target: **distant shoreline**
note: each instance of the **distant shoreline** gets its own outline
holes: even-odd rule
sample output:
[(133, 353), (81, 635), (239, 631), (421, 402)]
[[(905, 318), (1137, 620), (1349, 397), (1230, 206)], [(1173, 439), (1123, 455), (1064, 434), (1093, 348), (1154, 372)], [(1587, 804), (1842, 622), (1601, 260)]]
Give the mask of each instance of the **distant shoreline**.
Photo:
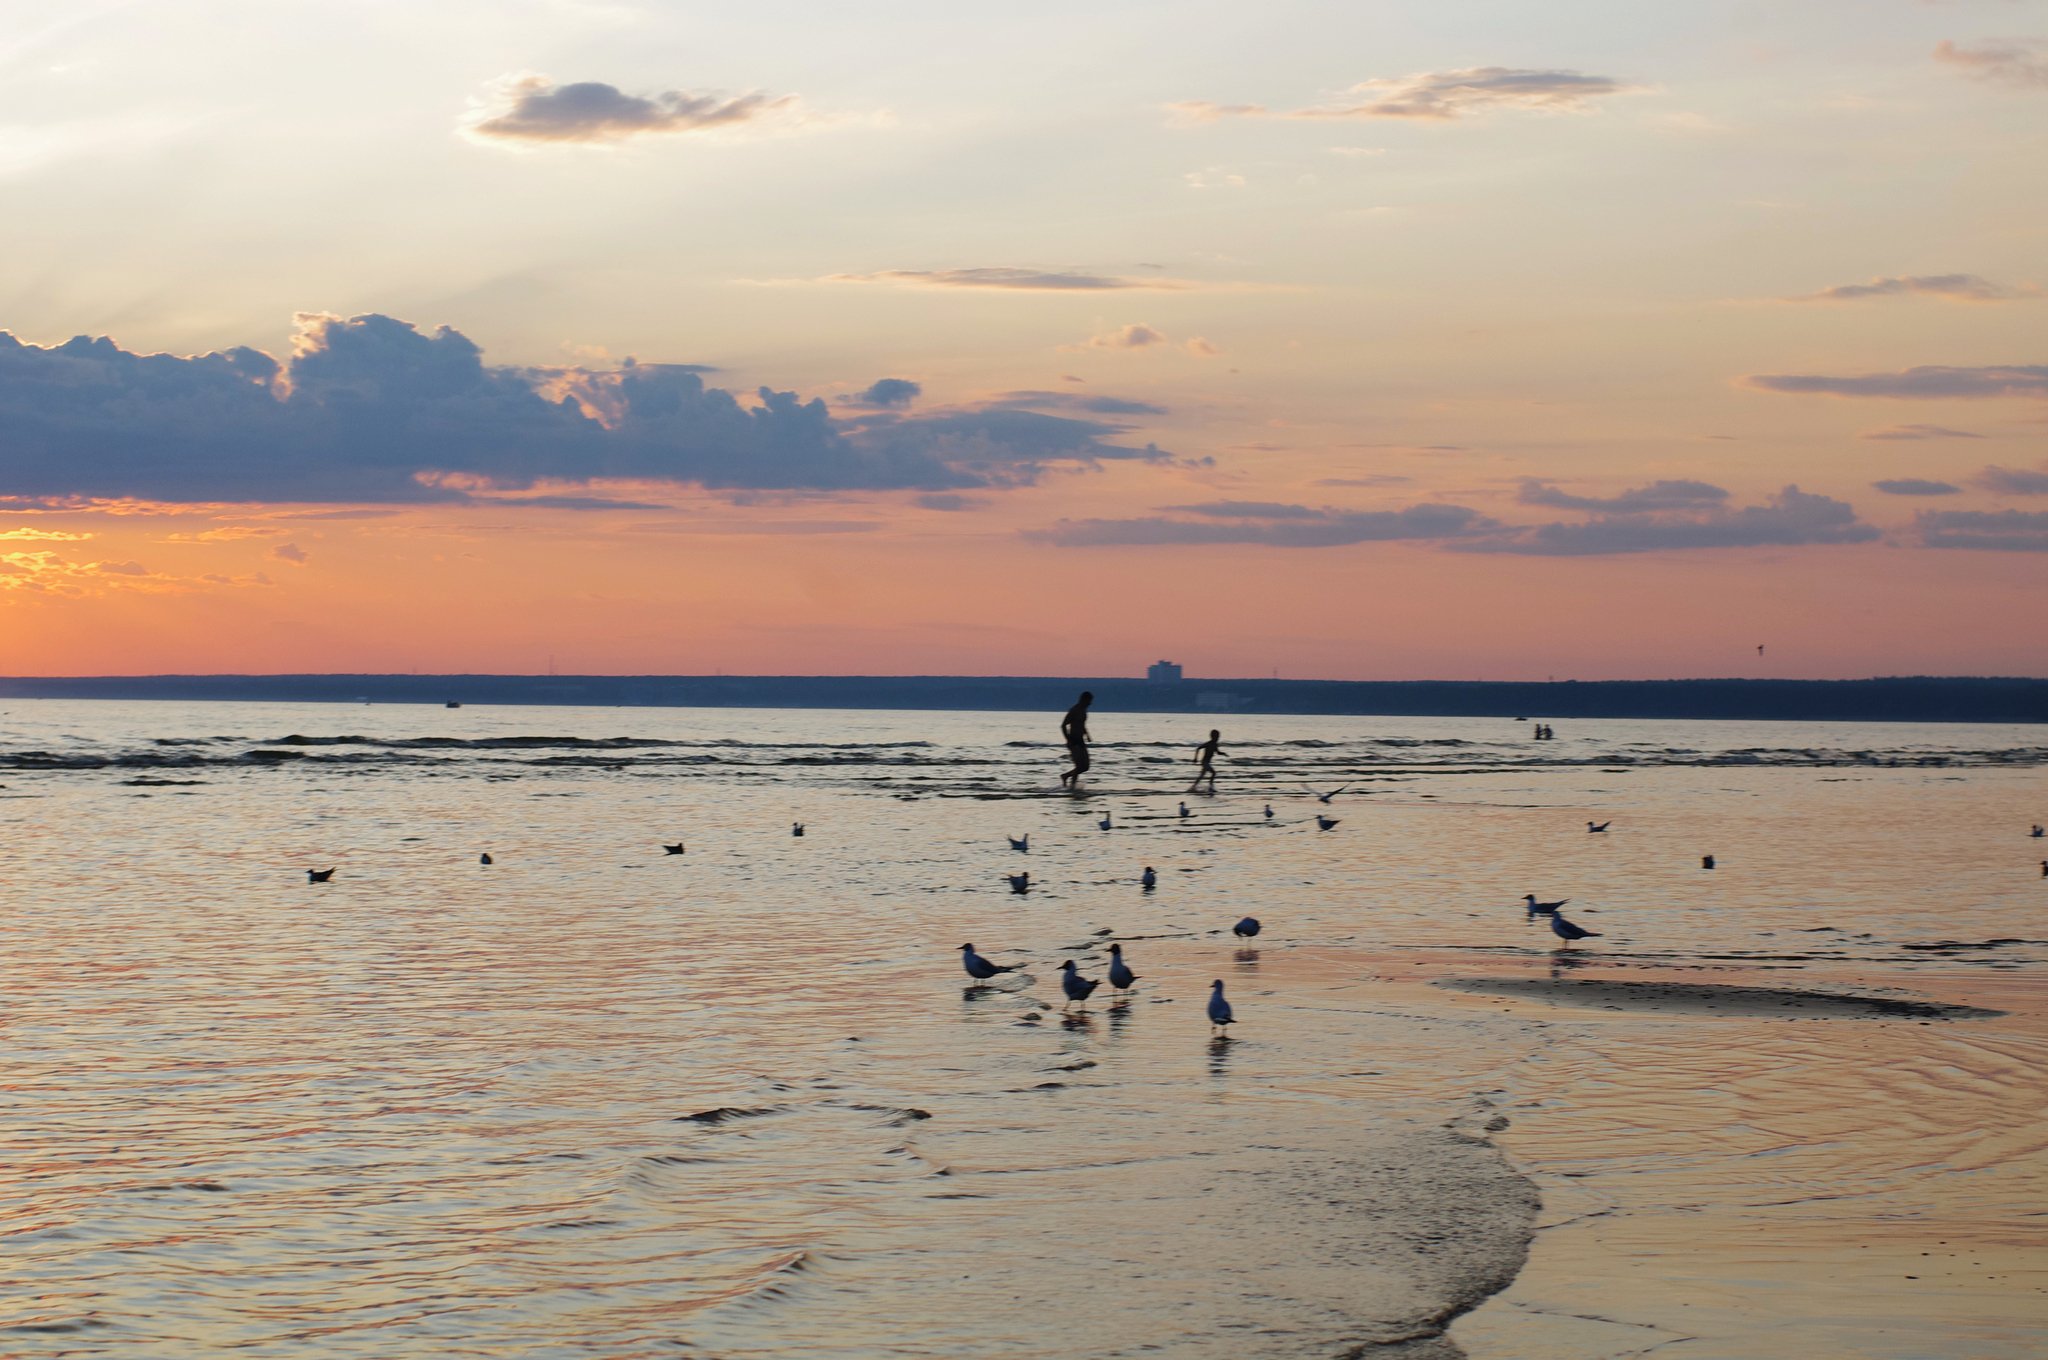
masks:
[(566, 676), (310, 674), (59, 677), (0, 677), (0, 699), (62, 699), (492, 705), (1060, 711), (1084, 688), (1095, 692), (1097, 711), (1239, 714), (1521, 718), (1555, 720), (1600, 718), (1905, 722), (2048, 723), (2048, 678), (1899, 677), (1846, 680), (1722, 679), (1546, 682), (1191, 679), (1169, 682), (1097, 677), (793, 676)]

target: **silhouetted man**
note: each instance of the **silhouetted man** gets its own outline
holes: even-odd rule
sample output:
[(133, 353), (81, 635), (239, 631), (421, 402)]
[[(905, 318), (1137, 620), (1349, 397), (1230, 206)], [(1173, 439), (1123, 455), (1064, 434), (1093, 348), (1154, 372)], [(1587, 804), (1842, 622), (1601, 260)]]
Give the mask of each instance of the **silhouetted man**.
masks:
[(1199, 789), (1206, 778), (1211, 794), (1215, 792), (1216, 773), (1213, 767), (1213, 761), (1220, 752), (1220, 730), (1212, 729), (1206, 742), (1199, 745), (1193, 758), (1201, 764), (1197, 775), (1190, 787), (1190, 792)]
[(1083, 692), (1074, 706), (1067, 711), (1061, 723), (1061, 731), (1073, 762), (1073, 768), (1060, 776), (1062, 786), (1078, 788), (1078, 780), (1091, 766), (1087, 725), (1088, 712), (1093, 700), (1092, 692)]

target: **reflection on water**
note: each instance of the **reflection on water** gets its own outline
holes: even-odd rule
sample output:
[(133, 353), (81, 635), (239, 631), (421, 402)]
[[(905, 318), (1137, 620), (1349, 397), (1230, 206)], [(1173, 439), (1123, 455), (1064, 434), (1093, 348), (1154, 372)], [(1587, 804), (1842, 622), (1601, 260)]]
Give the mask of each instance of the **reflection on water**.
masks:
[[(1536, 750), (1503, 721), (1230, 718), (1234, 766), (1188, 822), (1174, 814), (1198, 720), (1102, 714), (1094, 797), (1054, 798), (1052, 722), (1023, 715), (440, 709), (11, 702), (0, 715), (0, 1021), (10, 1092), (0, 1108), (0, 1194), (11, 1207), (0, 1355), (396, 1357), (1046, 1355), (1054, 1328), (1092, 1355), (1319, 1356), (1412, 1338), (1388, 1355), (1452, 1356), (1442, 1324), (1516, 1278), (1541, 1185), (1547, 1231), (1523, 1279), (1452, 1332), (1478, 1355), (1622, 1354), (1554, 1319), (1588, 1314), (1719, 1339), (1720, 1354), (1778, 1354), (1768, 1290), (1729, 1282), (1829, 1276), (1831, 1318), (1884, 1317), (1896, 1352), (1959, 1312), (1921, 1297), (1885, 1313), (1894, 1280), (1843, 1268), (1881, 1220), (1887, 1252), (2016, 1235), (2041, 1137), (2027, 1097), (2041, 1059), (2038, 841), (2048, 791), (2029, 729), (1577, 723)], [(1991, 1021), (1682, 1019), (1432, 988), (1453, 974), (1698, 980), (1923, 992), (2012, 1012)], [(1972, 1355), (2024, 1354), (1987, 1256), (1928, 1257), (1970, 1301)], [(1113, 937), (1142, 978), (1137, 993), (1062, 1012), (1058, 963), (1101, 977)], [(1567, 951), (1523, 924), (1522, 893), (1561, 898), (1599, 938)], [(1202, 1004), (1226, 961), (1241, 1035), (1211, 1040)], [(1317, 833), (1306, 789), (1349, 781), (1342, 827)], [(957, 943), (1025, 971), (965, 986)], [(1854, 1341), (1802, 1334), (1808, 1353), (1886, 1354), (1869, 1326)], [(1034, 892), (1018, 898), (1001, 881), (1028, 832)], [(1266, 924), (1255, 951), (1227, 934), (1248, 909)]]

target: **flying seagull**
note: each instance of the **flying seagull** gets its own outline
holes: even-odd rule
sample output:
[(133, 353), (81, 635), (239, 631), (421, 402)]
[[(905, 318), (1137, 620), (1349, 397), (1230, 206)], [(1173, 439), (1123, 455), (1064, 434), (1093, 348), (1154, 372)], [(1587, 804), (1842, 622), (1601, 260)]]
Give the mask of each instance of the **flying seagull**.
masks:
[(1262, 928), (1261, 922), (1255, 917), (1246, 916), (1232, 927), (1233, 934), (1242, 938), (1249, 938), (1257, 936)]
[(1111, 959), (1107, 975), (1110, 984), (1119, 992), (1127, 991), (1138, 978), (1131, 970), (1122, 955), (1120, 943), (1111, 943), (1110, 948)]
[(976, 952), (972, 942), (960, 946), (962, 965), (969, 976), (979, 981), (986, 981), (1006, 972), (1018, 970), (1023, 965), (998, 965), (991, 963)]
[(1094, 980), (1082, 978), (1078, 973), (1075, 962), (1070, 959), (1063, 963), (1061, 968), (1062, 976), (1061, 981), (1062, 989), (1070, 1005), (1075, 1002), (1085, 1003), (1088, 998), (1100, 984), (1099, 978)]
[(1212, 981), (1212, 991), (1207, 1003), (1207, 1015), (1212, 1027), (1223, 1027), (1234, 1023), (1234, 1014), (1231, 1006), (1224, 996), (1224, 982), (1220, 979)]
[(1591, 932), (1566, 919), (1554, 910), (1551, 914), (1551, 929), (1558, 938), (1568, 943), (1579, 939), (1600, 937), (1600, 932)]
[(1007, 838), (1011, 849), (1020, 852), (1029, 852), (1029, 837), (1028, 832), (1023, 838), (1012, 837)]
[(1149, 865), (1144, 868), (1141, 878), (1141, 886), (1148, 891), (1156, 888), (1157, 880), (1156, 870)]
[(1332, 818), (1317, 813), (1316, 822), (1321, 831), (1329, 831), (1339, 825), (1341, 819)]
[(309, 883), (326, 883), (330, 881), (337, 870), (331, 867), (324, 870), (307, 870)]
[(1525, 894), (1524, 899), (1527, 916), (1532, 919), (1539, 915), (1554, 915), (1558, 908), (1570, 902), (1569, 898), (1551, 902), (1539, 902), (1533, 894)]
[(1019, 894), (1027, 894), (1030, 887), (1030, 872), (1025, 872), (1008, 876), (1008, 881), (1013, 892)]
[(1348, 790), (1348, 785), (1330, 791), (1316, 794), (1318, 801), (1325, 804), (1329, 804), (1339, 794)]
[(1607, 832), (1612, 820), (1606, 822), (1596, 823), (1589, 821), (1587, 823), (1587, 830), (1589, 834), (1597, 834)]

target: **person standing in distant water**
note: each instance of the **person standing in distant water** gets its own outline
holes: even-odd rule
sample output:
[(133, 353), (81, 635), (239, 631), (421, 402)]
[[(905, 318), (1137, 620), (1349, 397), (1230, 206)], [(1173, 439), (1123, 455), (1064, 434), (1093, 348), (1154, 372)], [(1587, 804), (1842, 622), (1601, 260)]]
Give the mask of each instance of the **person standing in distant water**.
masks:
[(1199, 790), (1204, 780), (1208, 781), (1210, 794), (1215, 793), (1216, 773), (1212, 763), (1220, 751), (1220, 731), (1212, 728), (1207, 741), (1198, 745), (1194, 759), (1199, 762), (1200, 768), (1190, 788), (1190, 792)]
[(1087, 726), (1088, 713), (1093, 700), (1092, 692), (1083, 691), (1075, 705), (1066, 712), (1061, 724), (1061, 732), (1073, 762), (1073, 768), (1060, 776), (1061, 785), (1078, 790), (1078, 779), (1092, 766), (1088, 748), (1090, 741)]

